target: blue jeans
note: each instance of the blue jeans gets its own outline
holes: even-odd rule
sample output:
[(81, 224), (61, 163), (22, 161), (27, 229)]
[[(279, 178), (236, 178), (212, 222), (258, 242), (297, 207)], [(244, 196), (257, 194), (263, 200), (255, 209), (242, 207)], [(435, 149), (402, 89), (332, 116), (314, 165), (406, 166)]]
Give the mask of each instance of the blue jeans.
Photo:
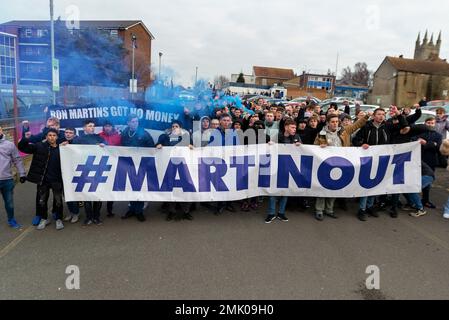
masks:
[(448, 200), (444, 208), (444, 214), (448, 214), (449, 216), (449, 197)]
[(279, 215), (285, 215), (286, 206), (288, 198), (289, 197), (276, 197), (272, 196), (271, 198), (270, 196), (269, 206), (269, 210), (268, 214), (272, 216), (276, 215), (276, 202), (279, 198)]
[(363, 197), (359, 199), (359, 207), (361, 210), (365, 210), (369, 208), (369, 209), (373, 207), (374, 205), (375, 197), (373, 196), (371, 197)]
[(8, 179), (10, 180), (0, 180), (0, 191), (2, 195), (4, 202), (5, 208), (7, 213), (8, 221), (13, 219), (14, 217), (13, 191), (15, 185), (13, 179)]
[(67, 204), (70, 214), (75, 215), (79, 215), (79, 210), (80, 212), (79, 206), (79, 202), (67, 202)]
[[(422, 210), (424, 207), (421, 199), (420, 194), (416, 193), (414, 194), (406, 194), (405, 196), (412, 206), (420, 210)], [(430, 176), (422, 176), (422, 189), (424, 189), (432, 185), (434, 178)]]

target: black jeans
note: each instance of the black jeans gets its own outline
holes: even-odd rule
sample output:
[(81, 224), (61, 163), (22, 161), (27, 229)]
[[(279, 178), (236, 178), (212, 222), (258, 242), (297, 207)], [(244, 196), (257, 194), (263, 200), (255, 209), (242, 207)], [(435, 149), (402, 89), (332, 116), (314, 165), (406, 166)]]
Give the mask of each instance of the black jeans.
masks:
[(37, 215), (44, 219), (48, 219), (48, 201), (50, 193), (50, 190), (52, 190), (53, 196), (53, 212), (56, 216), (56, 220), (62, 219), (63, 215), (63, 202), (62, 198), (63, 194), (63, 183), (44, 183), (37, 186)]
[(107, 202), (107, 210), (108, 214), (112, 214), (114, 202)]
[(102, 202), (84, 202), (84, 204), (86, 215), (86, 219), (89, 220), (99, 220), (100, 218), (100, 211), (102, 207)]

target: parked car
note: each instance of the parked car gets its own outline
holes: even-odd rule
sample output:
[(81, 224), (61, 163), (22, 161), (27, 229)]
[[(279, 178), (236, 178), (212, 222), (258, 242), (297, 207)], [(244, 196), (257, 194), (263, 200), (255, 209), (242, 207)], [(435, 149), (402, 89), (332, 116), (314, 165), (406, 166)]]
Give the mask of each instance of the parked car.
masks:
[[(334, 101), (330, 102), (328, 102), (324, 104), (320, 104), (322, 110), (326, 112), (329, 108), (331, 104), (332, 103), (336, 103), (339, 109), (344, 111), (344, 106), (343, 101), (338, 102)], [(355, 104), (351, 102), (349, 103), (350, 107), (354, 108), (354, 113), (355, 111)]]
[(181, 91), (178, 96), (181, 100), (193, 101), (197, 99), (197, 98), (192, 92), (184, 90), (185, 91)]
[[(424, 110), (423, 108), (422, 112), (422, 116), (414, 123), (417, 124), (424, 124), (426, 119), (430, 117), (436, 117), (436, 113), (434, 111)], [(416, 111), (417, 110), (412, 110), (411, 114), (414, 114)]]
[(274, 105), (278, 105), (278, 106), (282, 104), (283, 105), (287, 104), (289, 102), (286, 100), (280, 99), (268, 98), (264, 100), (269, 103), (271, 105), (276, 104)]
[(330, 101), (335, 102), (344, 102), (346, 100), (350, 102), (355, 102), (356, 100), (355, 98), (349, 97), (335, 97)]
[(254, 96), (245, 100), (248, 102), (256, 102), (260, 99), (264, 99), (265, 100), (270, 99), (272, 98), (268, 96), (256, 95)]
[(427, 102), (427, 107), (442, 107), (446, 105), (449, 105), (449, 101), (447, 100), (433, 100), (435, 101), (431, 101)]
[[(289, 102), (295, 102), (302, 103), (307, 101), (307, 97), (301, 97), (294, 99)], [(313, 97), (311, 97), (311, 100), (315, 102), (316, 104), (320, 104), (321, 100), (317, 98)]]
[(442, 106), (432, 106), (422, 107), (423, 110), (431, 111), (436, 112), (436, 110), (440, 108), (444, 108), (446, 112), (446, 114), (449, 114), (449, 104)]

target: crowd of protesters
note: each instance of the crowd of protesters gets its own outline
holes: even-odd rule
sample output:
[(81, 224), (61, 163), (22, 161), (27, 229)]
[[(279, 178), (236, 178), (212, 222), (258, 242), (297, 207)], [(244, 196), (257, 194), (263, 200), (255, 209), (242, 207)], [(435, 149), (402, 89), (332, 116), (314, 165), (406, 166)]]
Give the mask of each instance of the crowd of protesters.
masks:
[[(21, 152), (34, 155), (27, 177), (17, 149), (12, 143), (6, 141), (0, 127), (0, 190), (4, 200), (10, 227), (21, 228), (14, 217), (13, 194), (14, 184), (11, 168), (12, 164), (17, 167), (21, 183), (28, 181), (37, 185), (36, 198), (36, 215), (31, 223), (41, 231), (50, 223), (48, 203), (50, 192), (54, 195), (51, 212), (58, 231), (64, 228), (63, 222), (78, 223), (80, 208), (84, 207), (85, 214), (84, 225), (101, 225), (102, 202), (67, 202), (68, 214), (64, 216), (64, 197), (59, 150), (59, 146), (68, 144), (108, 146), (119, 146), (161, 149), (165, 147), (181, 146), (191, 148), (206, 148), (210, 146), (225, 146), (257, 144), (270, 144), (315, 145), (321, 147), (360, 147), (364, 149), (379, 145), (396, 144), (418, 141), (422, 147), (422, 194), (410, 194), (373, 197), (363, 197), (357, 200), (359, 207), (357, 214), (358, 220), (367, 221), (368, 217), (379, 217), (379, 211), (387, 210), (393, 219), (398, 217), (398, 210), (407, 210), (412, 217), (427, 215), (426, 208), (436, 209), (431, 200), (431, 188), (435, 178), (436, 167), (446, 167), (449, 153), (449, 140), (443, 140), (449, 130), (449, 120), (443, 108), (437, 110), (436, 117), (428, 117), (424, 124), (414, 124), (422, 115), (420, 104), (414, 106), (415, 111), (412, 115), (409, 108), (399, 109), (393, 105), (388, 111), (381, 108), (367, 114), (356, 107), (354, 119), (348, 102), (344, 102), (344, 110), (339, 110), (337, 103), (324, 110), (311, 100), (295, 105), (270, 105), (263, 99), (241, 105), (228, 104), (210, 109), (198, 108), (185, 112), (191, 121), (198, 121), (199, 125), (193, 130), (185, 130), (182, 122), (174, 121), (156, 141), (139, 123), (137, 115), (129, 115), (125, 129), (119, 132), (112, 123), (106, 121), (100, 134), (95, 134), (96, 120), (86, 120), (82, 132), (78, 133), (73, 127), (61, 131), (58, 118), (50, 118), (42, 132), (33, 135), (26, 124), (23, 128), (23, 135), (18, 147)], [(338, 219), (335, 209), (336, 205), (345, 210), (350, 199), (290, 197), (274, 197), (268, 197), (268, 212), (265, 220), (267, 224), (277, 219), (285, 222), (289, 220), (286, 214), (287, 206), (294, 208), (312, 209), (317, 220), (322, 221), (327, 217)], [(201, 205), (219, 215), (226, 211), (237, 212), (236, 205), (243, 212), (257, 210), (264, 199), (259, 197), (235, 202), (202, 203)], [(194, 203), (165, 203), (160, 207), (169, 220), (193, 220), (192, 213), (199, 207)], [(144, 211), (146, 202), (130, 202), (126, 213), (122, 215), (122, 219), (136, 218), (141, 222), (145, 221)], [(114, 217), (114, 203), (106, 203), (107, 217)], [(444, 218), (449, 219), (449, 198), (444, 210)]]

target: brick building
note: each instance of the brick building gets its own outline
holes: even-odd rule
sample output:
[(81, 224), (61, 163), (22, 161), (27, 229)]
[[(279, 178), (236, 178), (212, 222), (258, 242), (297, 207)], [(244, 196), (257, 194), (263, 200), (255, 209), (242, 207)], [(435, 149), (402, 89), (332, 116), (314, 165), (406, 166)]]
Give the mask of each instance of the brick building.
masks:
[[(0, 31), (8, 33), (16, 36), (18, 49), (16, 55), (18, 62), (18, 83), (26, 85), (51, 85), (51, 58), (50, 35), (50, 21), (18, 21), (16, 20), (0, 24)], [(105, 37), (120, 38), (123, 46), (127, 50), (127, 54), (122, 62), (129, 70), (131, 79), (132, 59), (131, 55), (133, 46), (132, 36), (136, 36), (135, 61), (135, 71), (139, 87), (147, 87), (151, 82), (151, 55), (152, 43), (154, 37), (142, 21), (137, 20), (129, 21), (89, 21), (80, 21), (80, 30), (87, 29), (98, 29)], [(70, 29), (70, 32), (75, 35), (78, 30)], [(65, 24), (65, 20), (60, 22)]]
[(416, 43), (414, 59), (407, 59), (402, 56), (396, 57), (386, 57), (374, 75), (373, 87), (368, 99), (369, 104), (378, 104), (384, 107), (391, 105), (404, 106), (410, 106), (416, 103), (426, 96), (428, 100), (444, 100), (448, 99), (449, 84), (449, 63), (439, 57), (441, 45), (441, 32), (436, 44), (433, 43), (433, 34), (429, 42), (427, 32), (422, 43), (419, 35)]
[(253, 66), (253, 74), (255, 78), (255, 84), (261, 86), (272, 86), (275, 84), (281, 84), (285, 81), (289, 80), (295, 77), (294, 71), (292, 69), (288, 69), (276, 68), (267, 67)]

